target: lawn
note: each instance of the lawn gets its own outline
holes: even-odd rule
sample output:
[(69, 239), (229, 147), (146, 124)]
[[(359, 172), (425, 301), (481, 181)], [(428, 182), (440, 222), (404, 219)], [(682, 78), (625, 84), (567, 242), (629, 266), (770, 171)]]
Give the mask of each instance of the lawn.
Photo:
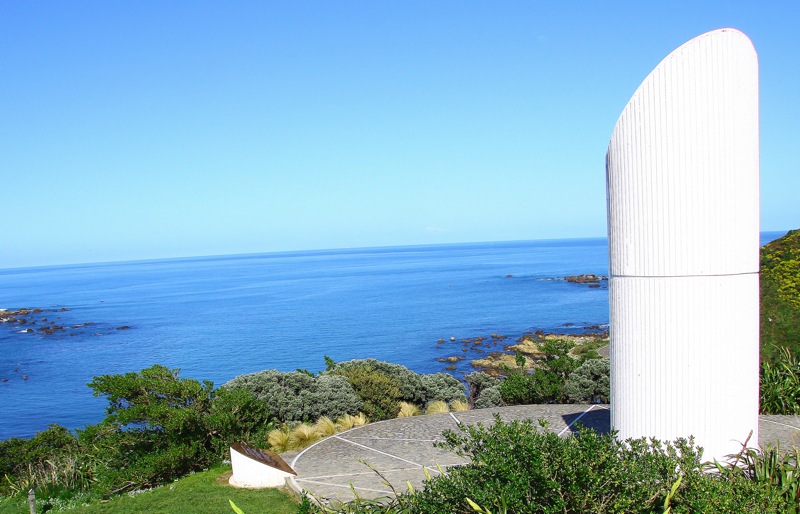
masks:
[[(106, 501), (96, 501), (87, 506), (71, 509), (65, 512), (80, 514), (108, 513), (121, 514), (149, 512), (171, 514), (234, 514), (229, 504), (229, 499), (247, 513), (270, 514), (285, 514), (297, 512), (297, 501), (287, 493), (273, 489), (251, 490), (233, 488), (228, 485), (227, 479), (230, 475), (230, 466), (223, 466), (185, 477), (168, 485), (132, 496), (126, 495), (118, 496)], [(28, 514), (28, 505), (3, 499), (0, 503), (0, 514)]]

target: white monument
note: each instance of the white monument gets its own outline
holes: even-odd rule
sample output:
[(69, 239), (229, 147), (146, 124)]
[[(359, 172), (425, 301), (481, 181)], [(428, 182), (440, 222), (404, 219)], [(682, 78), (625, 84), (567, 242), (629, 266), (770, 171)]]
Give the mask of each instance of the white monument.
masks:
[(611, 357), (611, 423), (621, 438), (651, 436), (666, 440), (694, 435), (706, 461), (738, 452), (751, 431), (750, 447), (758, 443), (759, 359), (759, 133), (757, 56), (750, 40), (738, 30), (721, 28), (688, 41), (664, 59), (640, 85), (618, 119), (608, 148), (606, 168), (607, 176), (610, 288)]
[(281, 487), (287, 484), (287, 479), (295, 476), (296, 472), (278, 455), (268, 451), (258, 449), (242, 443), (235, 443), (230, 448), (231, 461), (233, 473), (229, 480), (229, 484), (235, 487), (246, 488), (268, 488)]

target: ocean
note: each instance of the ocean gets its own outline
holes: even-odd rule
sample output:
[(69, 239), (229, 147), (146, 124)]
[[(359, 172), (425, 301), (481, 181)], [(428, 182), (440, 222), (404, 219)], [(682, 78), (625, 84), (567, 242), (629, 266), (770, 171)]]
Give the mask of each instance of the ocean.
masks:
[[(450, 372), (459, 378), (472, 370), (468, 362), (491, 350), (461, 343), (462, 339), (504, 334), (512, 341), (528, 331), (579, 333), (592, 326), (608, 327), (608, 283), (595, 287), (563, 281), (563, 276), (588, 273), (607, 275), (607, 239), (598, 238), (330, 250), (206, 257), (8, 269), (0, 269), (0, 309), (40, 308), (33, 331), (23, 332), (24, 326), (0, 324), (0, 417), (0, 438), (28, 437), (54, 423), (74, 429), (102, 420), (106, 403), (86, 386), (93, 376), (137, 371), (156, 363), (181, 370), (181, 376), (222, 384), (238, 375), (267, 369), (320, 371), (326, 355), (338, 361), (370, 357), (402, 364), (419, 373), (441, 372), (449, 365), (436, 359), (456, 355), (467, 356)], [(54, 323), (65, 328), (45, 335), (38, 328)], [(779, 237), (782, 233), (762, 233), (762, 243)]]

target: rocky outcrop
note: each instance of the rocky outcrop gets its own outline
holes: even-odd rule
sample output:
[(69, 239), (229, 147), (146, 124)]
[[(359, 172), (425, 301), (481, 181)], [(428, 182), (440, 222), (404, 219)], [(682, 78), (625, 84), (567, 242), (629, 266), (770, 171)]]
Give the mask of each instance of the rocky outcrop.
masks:
[[(81, 329), (94, 325), (94, 322), (87, 322), (76, 324), (70, 324), (62, 322), (60, 314), (71, 310), (65, 307), (45, 309), (37, 308), (0, 309), (0, 324), (13, 329), (20, 334), (38, 334), (44, 336), (50, 336), (55, 334), (66, 333), (70, 335), (76, 335)], [(128, 325), (117, 326), (115, 330), (127, 330), (132, 328)]]
[(581, 284), (598, 284), (602, 281), (607, 281), (609, 277), (605, 276), (601, 276), (593, 274), (583, 274), (579, 275), (574, 275), (563, 277), (567, 282)]

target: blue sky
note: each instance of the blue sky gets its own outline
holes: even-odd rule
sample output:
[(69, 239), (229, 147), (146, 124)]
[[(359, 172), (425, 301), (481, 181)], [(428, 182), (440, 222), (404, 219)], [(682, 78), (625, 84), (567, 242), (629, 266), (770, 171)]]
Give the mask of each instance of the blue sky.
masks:
[(602, 236), (606, 234), (604, 160), (609, 137), (619, 114), (641, 81), (670, 51), (696, 35), (721, 27), (738, 27), (754, 41), (761, 65), (761, 137), (762, 231), (800, 227), (800, 29), (800, 2), (514, 2), (346, 1), (292, 2), (108, 1), (48, 2), (4, 0), (0, 2), (0, 166), (2, 181), (0, 267), (328, 248)]

